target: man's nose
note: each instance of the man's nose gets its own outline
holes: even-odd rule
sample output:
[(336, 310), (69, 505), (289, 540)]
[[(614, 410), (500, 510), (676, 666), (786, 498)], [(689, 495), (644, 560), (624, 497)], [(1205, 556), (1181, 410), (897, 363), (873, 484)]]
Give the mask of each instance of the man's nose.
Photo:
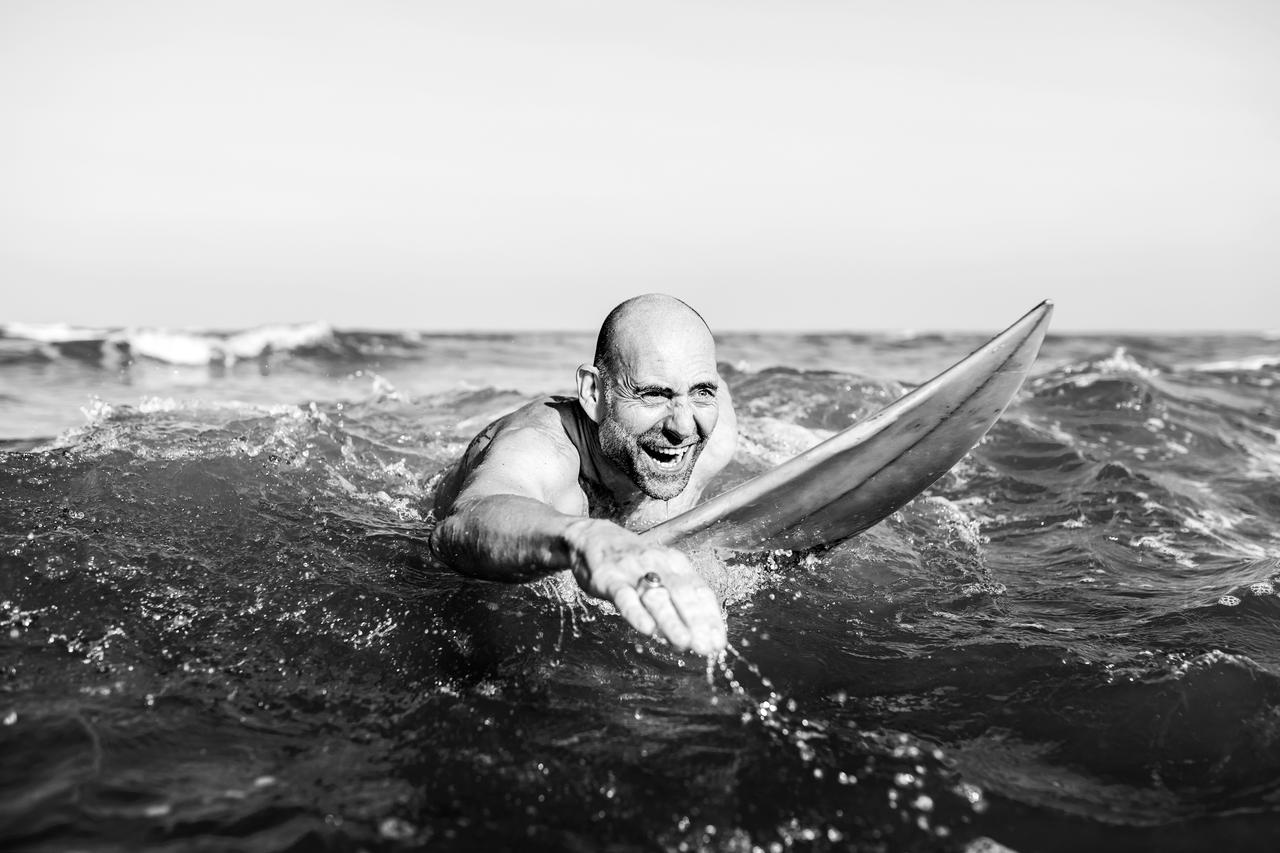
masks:
[(696, 425), (692, 408), (688, 401), (680, 398), (676, 398), (671, 401), (671, 410), (664, 424), (664, 428), (669, 438), (680, 441), (687, 439), (695, 433)]

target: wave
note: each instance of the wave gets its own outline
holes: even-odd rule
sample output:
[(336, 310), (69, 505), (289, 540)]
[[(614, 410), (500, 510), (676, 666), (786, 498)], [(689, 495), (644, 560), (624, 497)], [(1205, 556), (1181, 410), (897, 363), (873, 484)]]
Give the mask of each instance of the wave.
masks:
[(1280, 354), (1259, 354), (1240, 358), (1186, 365), (1183, 369), (1197, 372), (1219, 374), (1250, 373), (1272, 370), (1280, 367)]
[(168, 364), (187, 366), (219, 365), (228, 367), (239, 361), (253, 360), (281, 354), (318, 357), (390, 357), (417, 354), (422, 337), (414, 333), (387, 333), (337, 330), (326, 322), (271, 324), (233, 332), (198, 331), (143, 327), (109, 329), (59, 324), (0, 323), (0, 339), (9, 341), (7, 361), (67, 359), (115, 364), (141, 359)]
[(1092, 357), (1060, 366), (1038, 379), (1035, 387), (1042, 387), (1051, 383), (1073, 385), (1077, 387), (1088, 387), (1101, 380), (1114, 377), (1121, 377), (1142, 380), (1149, 379), (1167, 372), (1166, 368), (1143, 357), (1132, 355), (1125, 346), (1115, 348), (1109, 355)]
[(278, 351), (288, 352), (308, 347), (322, 346), (333, 341), (335, 332), (329, 325), (321, 323), (302, 325), (284, 325), (266, 326), (226, 335), (196, 334), (163, 330), (138, 330), (127, 333), (123, 338), (132, 354), (168, 363), (192, 365), (219, 363), (231, 364), (240, 359), (253, 359)]
[(0, 337), (14, 338), (45, 343), (58, 343), (91, 340), (103, 340), (113, 330), (96, 327), (84, 327), (63, 323), (38, 324), (17, 322), (0, 324)]

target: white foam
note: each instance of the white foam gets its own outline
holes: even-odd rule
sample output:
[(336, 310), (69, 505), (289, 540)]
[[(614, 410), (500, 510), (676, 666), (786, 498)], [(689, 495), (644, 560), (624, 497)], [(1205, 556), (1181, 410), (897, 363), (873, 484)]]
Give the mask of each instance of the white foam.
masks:
[(1095, 363), (1095, 367), (1101, 374), (1108, 375), (1112, 374), (1135, 375), (1149, 378), (1158, 375), (1160, 371), (1154, 368), (1145, 366), (1128, 354), (1124, 347), (1117, 347), (1111, 356)]
[(77, 326), (64, 323), (43, 324), (13, 322), (0, 324), (0, 336), (49, 344), (93, 340), (126, 345), (133, 357), (143, 357), (171, 364), (196, 366), (212, 364), (233, 364), (236, 360), (257, 358), (272, 352), (286, 351), (332, 342), (335, 334), (333, 327), (324, 322), (267, 325), (229, 334), (146, 327), (115, 329)]
[(163, 330), (136, 330), (121, 334), (117, 338), (127, 343), (132, 355), (146, 357), (172, 364), (185, 365), (206, 365), (225, 360), (222, 348), (215, 344), (214, 339), (188, 333)]
[(1176, 547), (1169, 541), (1172, 537), (1171, 533), (1142, 536), (1130, 541), (1129, 546), (1151, 551), (1171, 559), (1178, 565), (1185, 568), (1195, 568), (1197, 564), (1191, 554)]
[(307, 411), (297, 405), (284, 403), (276, 404), (253, 403), (237, 400), (184, 400), (171, 397), (148, 396), (140, 398), (137, 410), (143, 414), (185, 412), (228, 412), (253, 416), (287, 417), (293, 420), (303, 420), (307, 418)]
[(777, 466), (835, 434), (830, 430), (812, 429), (769, 416), (740, 416), (739, 427), (739, 451), (749, 458), (757, 459), (770, 466)]
[(1202, 372), (1217, 373), (1259, 371), (1280, 366), (1280, 355), (1274, 354), (1261, 354), (1235, 359), (1186, 365), (1184, 369)]
[(237, 358), (255, 358), (272, 351), (286, 351), (327, 342), (334, 338), (334, 329), (327, 323), (317, 322), (308, 324), (290, 325), (268, 325), (236, 333), (226, 338), (224, 344), (226, 351)]
[(1159, 375), (1161, 371), (1156, 368), (1146, 366), (1130, 355), (1124, 347), (1117, 347), (1109, 357), (1067, 368), (1064, 383), (1079, 388), (1089, 388), (1105, 376), (1132, 376), (1142, 378), (1151, 378)]
[(334, 338), (334, 329), (328, 324), (319, 322), (293, 325), (285, 324), (263, 326), (227, 335), (167, 329), (135, 328), (109, 334), (110, 340), (127, 344), (130, 354), (171, 364), (195, 366), (213, 364), (232, 365), (236, 360), (258, 358), (269, 353), (287, 351), (328, 342)]
[(63, 323), (39, 324), (33, 323), (11, 322), (0, 324), (0, 333), (5, 337), (24, 339), (46, 343), (53, 343), (92, 340), (102, 340), (110, 334), (110, 330), (98, 328), (76, 326)]

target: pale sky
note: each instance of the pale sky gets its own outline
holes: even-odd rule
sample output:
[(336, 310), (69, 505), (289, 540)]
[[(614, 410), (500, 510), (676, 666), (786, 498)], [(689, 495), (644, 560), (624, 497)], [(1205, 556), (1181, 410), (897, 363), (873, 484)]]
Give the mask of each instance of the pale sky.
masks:
[(644, 2), (236, 2), (0, 0), (0, 321), (222, 328), (322, 319), (342, 328), (591, 329), (616, 301), (654, 289), (684, 297), (723, 330), (999, 329), (1045, 296), (1057, 301), (1057, 330), (1280, 330), (1280, 2), (1220, 0), (911, 2), (907, 0), (648, 0)]

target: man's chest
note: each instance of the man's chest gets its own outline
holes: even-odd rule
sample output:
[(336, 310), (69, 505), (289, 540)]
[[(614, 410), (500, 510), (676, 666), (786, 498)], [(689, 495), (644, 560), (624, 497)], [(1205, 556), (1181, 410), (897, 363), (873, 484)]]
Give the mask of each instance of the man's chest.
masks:
[(579, 478), (579, 485), (585, 505), (582, 514), (613, 521), (628, 529), (641, 531), (692, 508), (697, 502), (701, 491), (689, 488), (676, 497), (666, 501), (654, 499), (642, 494), (633, 499), (621, 499), (595, 481), (584, 476)]

